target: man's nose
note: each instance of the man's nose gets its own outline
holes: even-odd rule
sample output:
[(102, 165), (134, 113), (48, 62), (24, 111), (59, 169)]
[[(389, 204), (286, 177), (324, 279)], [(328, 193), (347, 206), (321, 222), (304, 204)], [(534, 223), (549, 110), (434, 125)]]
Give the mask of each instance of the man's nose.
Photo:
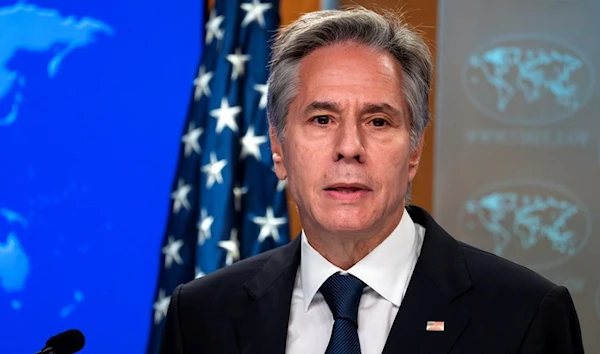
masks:
[(357, 123), (345, 122), (340, 125), (337, 132), (335, 155), (334, 157), (336, 161), (344, 159), (353, 159), (359, 162), (364, 162), (364, 156), (363, 135)]

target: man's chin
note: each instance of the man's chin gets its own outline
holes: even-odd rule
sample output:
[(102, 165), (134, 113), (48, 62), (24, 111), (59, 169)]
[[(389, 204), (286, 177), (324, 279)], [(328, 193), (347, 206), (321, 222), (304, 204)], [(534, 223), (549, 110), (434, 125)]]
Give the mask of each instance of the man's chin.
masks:
[(300, 214), (302, 226), (317, 233), (336, 234), (358, 234), (368, 232), (373, 228), (377, 221), (373, 219), (373, 210), (364, 206), (339, 206), (323, 205), (319, 208), (315, 208), (310, 214), (304, 214), (306, 220), (302, 220), (302, 213)]
[(349, 235), (357, 235), (368, 232), (371, 229), (372, 225), (371, 223), (363, 222), (358, 222), (357, 220), (347, 221), (345, 222), (340, 220), (332, 223), (331, 220), (322, 224), (324, 229), (330, 234)]

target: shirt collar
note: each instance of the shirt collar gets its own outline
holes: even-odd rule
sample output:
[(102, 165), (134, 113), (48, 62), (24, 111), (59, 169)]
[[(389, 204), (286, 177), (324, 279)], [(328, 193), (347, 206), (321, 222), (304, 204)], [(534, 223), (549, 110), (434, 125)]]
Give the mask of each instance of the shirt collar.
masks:
[[(403, 215), (398, 225), (387, 238), (366, 256), (347, 271), (361, 280), (377, 293), (388, 301), (399, 307), (405, 291), (407, 283), (417, 258), (419, 250), (414, 223), (407, 211), (405, 209)], [(303, 230), (301, 236), (301, 262), (300, 267), (304, 306), (304, 311), (307, 311), (315, 295), (323, 283), (333, 274), (344, 271), (327, 260), (310, 245)]]

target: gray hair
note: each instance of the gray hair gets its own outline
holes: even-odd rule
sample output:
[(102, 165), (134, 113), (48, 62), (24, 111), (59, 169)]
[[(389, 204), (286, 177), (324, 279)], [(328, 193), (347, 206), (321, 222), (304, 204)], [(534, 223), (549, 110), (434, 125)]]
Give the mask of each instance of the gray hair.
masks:
[[(430, 51), (427, 46), (417, 33), (413, 30), (397, 15), (391, 12), (381, 14), (359, 7), (343, 10), (326, 10), (307, 13), (281, 31), (274, 41), (268, 83), (267, 117), (274, 130), (277, 140), (283, 143), (289, 106), (298, 93), (299, 81), (299, 64), (302, 58), (318, 48), (344, 42), (354, 42), (388, 52), (396, 58), (402, 67), (404, 97), (408, 110), (411, 128), (411, 150), (415, 150), (430, 120), (429, 103), (429, 94), (433, 70)], [(407, 201), (410, 193), (410, 185), (407, 194)]]

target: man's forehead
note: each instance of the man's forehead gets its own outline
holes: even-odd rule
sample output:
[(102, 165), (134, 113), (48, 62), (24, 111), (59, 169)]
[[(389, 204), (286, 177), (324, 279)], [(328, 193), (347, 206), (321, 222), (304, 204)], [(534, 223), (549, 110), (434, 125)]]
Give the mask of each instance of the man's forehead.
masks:
[[(389, 52), (382, 50), (375, 50), (364, 45), (358, 44), (345, 45), (341, 44), (334, 44), (317, 49), (301, 59), (298, 64), (297, 71), (300, 81), (300, 85), (310, 86), (317, 82), (323, 84), (334, 84), (339, 81), (357, 79), (370, 79), (366, 82), (360, 82), (367, 85), (370, 81), (376, 80), (380, 83), (396, 83), (402, 80), (402, 67), (399, 61)], [(338, 81), (329, 81), (334, 79)]]

